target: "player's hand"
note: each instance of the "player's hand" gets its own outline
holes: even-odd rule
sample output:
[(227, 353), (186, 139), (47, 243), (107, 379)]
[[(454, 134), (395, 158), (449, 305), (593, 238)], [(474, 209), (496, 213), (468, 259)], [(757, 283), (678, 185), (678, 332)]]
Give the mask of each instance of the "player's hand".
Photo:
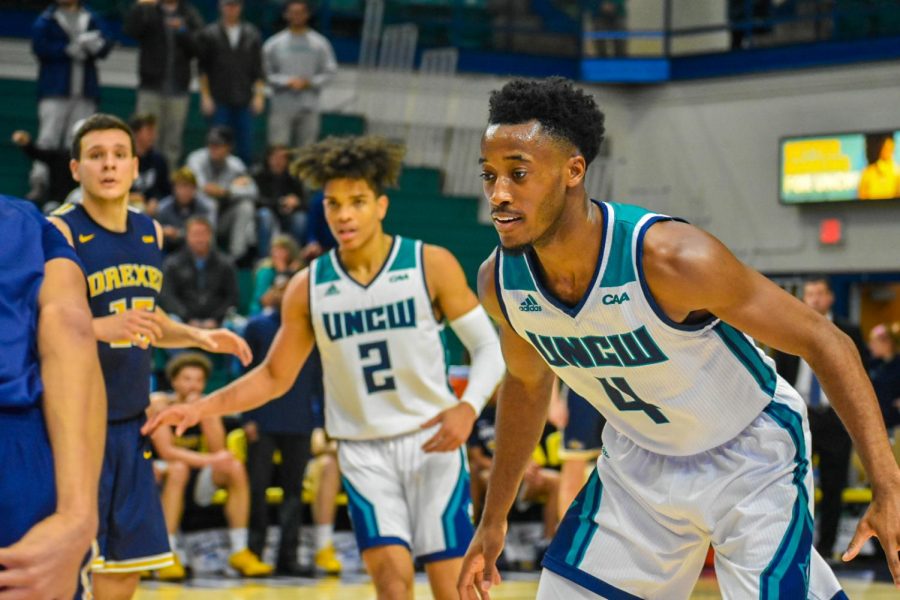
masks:
[(176, 436), (181, 436), (186, 431), (197, 424), (200, 420), (202, 416), (200, 406), (196, 403), (189, 404), (179, 404), (170, 406), (150, 417), (140, 430), (143, 436), (151, 436), (159, 427), (167, 425), (171, 426), (175, 426), (175, 432)]
[(21, 540), (6, 548), (0, 549), (0, 598), (49, 598), (58, 599), (74, 597), (81, 567), (96, 531), (96, 521), (55, 513), (36, 524)]
[(466, 402), (460, 402), (455, 406), (445, 410), (421, 425), (422, 430), (441, 424), (440, 428), (421, 448), (426, 452), (446, 452), (456, 450), (468, 439), (477, 416), (473, 407)]
[(900, 534), (900, 483), (894, 483), (887, 486), (873, 490), (873, 499), (858, 525), (855, 533), (847, 549), (841, 559), (846, 562), (853, 560), (858, 554), (867, 540), (872, 537), (877, 537), (885, 553), (895, 586), (900, 587)]
[(495, 565), (504, 545), (507, 526), (505, 520), (502, 524), (495, 526), (488, 525), (484, 522), (477, 528), (472, 541), (464, 557), (459, 578), (457, 584), (457, 591), (461, 600), (490, 600), (490, 587), (501, 584), (501, 577)]
[(243, 366), (247, 366), (251, 361), (253, 356), (249, 346), (244, 339), (233, 332), (224, 328), (220, 328), (209, 330), (199, 330), (196, 337), (197, 346), (202, 349), (213, 353), (230, 354), (238, 357)]
[(98, 340), (109, 343), (131, 343), (143, 349), (155, 344), (164, 336), (158, 314), (150, 311), (130, 309), (124, 312), (105, 317), (95, 318), (93, 322), (94, 332)]

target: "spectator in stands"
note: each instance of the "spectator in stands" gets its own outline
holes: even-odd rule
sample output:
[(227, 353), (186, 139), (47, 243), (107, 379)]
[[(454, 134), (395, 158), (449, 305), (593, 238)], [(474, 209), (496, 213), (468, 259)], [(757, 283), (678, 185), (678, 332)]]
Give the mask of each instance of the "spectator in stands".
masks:
[(181, 158), (183, 132), (189, 106), (191, 73), (191, 64), (197, 52), (195, 37), (204, 24), (198, 11), (186, 0), (138, 0), (129, 11), (123, 23), (123, 32), (136, 40), (139, 45), (139, 86), (137, 94), (137, 113), (150, 113), (156, 117), (159, 129), (159, 147), (165, 158), (170, 169), (174, 169)]
[(164, 264), (164, 285), (160, 298), (161, 307), (172, 315), (193, 326), (209, 329), (220, 327), (227, 314), (238, 305), (237, 273), (231, 259), (213, 248), (213, 226), (208, 220), (201, 217), (191, 217), (186, 224), (186, 247), (167, 258)]
[[(517, 496), (517, 508), (524, 511), (533, 503), (542, 502), (544, 527), (542, 540), (538, 547), (540, 551), (545, 550), (554, 534), (559, 520), (558, 511), (559, 470), (547, 468), (549, 455), (548, 440), (555, 431), (553, 425), (547, 424), (540, 442), (527, 468)], [(472, 498), (476, 523), (480, 516), (483, 506), (495, 448), (496, 395), (485, 407), (476, 421), (468, 442), (468, 454), (471, 473)]]
[[(340, 474), (337, 458), (337, 441), (328, 438), (322, 425), (313, 430), (311, 438), (311, 452), (314, 458), (308, 463), (305, 481), (309, 482), (313, 497), (313, 514), (315, 549), (314, 567), (318, 573), (334, 574), (343, 569), (335, 550), (333, 540), (334, 525), (336, 514), (336, 500), (341, 487)], [(317, 423), (323, 423), (325, 418), (317, 415)]]
[(291, 236), (282, 235), (275, 238), (272, 243), (270, 257), (259, 262), (254, 274), (254, 290), (250, 305), (249, 314), (253, 315), (279, 308), (281, 299), (280, 295), (272, 294), (271, 289), (277, 284), (288, 281), (303, 265), (299, 257), (300, 252), (299, 247)]
[(192, 217), (202, 217), (213, 223), (215, 222), (215, 205), (208, 199), (198, 195), (196, 178), (191, 170), (187, 167), (183, 167), (174, 172), (171, 178), (173, 193), (160, 201), (156, 219), (162, 225), (165, 242), (163, 250), (167, 253), (172, 253), (180, 249), (184, 242), (186, 223)]
[(229, 125), (236, 133), (238, 156), (249, 165), (252, 160), (252, 126), (253, 114), (261, 114), (265, 107), (261, 37), (255, 26), (241, 21), (243, 5), (242, 0), (219, 0), (221, 18), (219, 22), (208, 25), (202, 29), (198, 37), (201, 102), (201, 111), (211, 119), (212, 124)]
[(307, 233), (304, 246), (301, 251), (301, 259), (308, 262), (336, 247), (337, 243), (325, 219), (324, 212), (324, 194), (320, 191), (314, 194), (309, 204), (307, 227)]
[[(258, 209), (264, 209), (266, 218), (272, 217), (281, 232), (293, 236), (299, 244), (305, 239), (307, 220), (304, 189), (302, 183), (289, 173), (290, 151), (285, 145), (275, 145), (268, 148), (265, 161), (255, 169), (253, 175), (259, 191)], [(260, 230), (260, 240), (271, 238), (271, 233)], [(260, 255), (267, 249), (259, 247)], [(264, 221), (260, 219), (261, 228)]]
[(139, 174), (132, 187), (129, 203), (134, 206), (143, 206), (144, 212), (155, 217), (158, 210), (159, 200), (172, 194), (170, 182), (169, 168), (165, 158), (156, 150), (155, 146), (157, 139), (157, 119), (152, 113), (135, 114), (128, 123), (134, 135), (135, 147), (135, 154), (139, 160)]
[(241, 263), (251, 258), (250, 251), (257, 243), (257, 231), (255, 202), (258, 195), (256, 183), (249, 175), (244, 162), (230, 153), (234, 144), (233, 132), (226, 126), (215, 126), (207, 133), (207, 146), (191, 153), (187, 159), (187, 164), (197, 179), (200, 196), (208, 199), (215, 204), (217, 213), (216, 231), (220, 246), (226, 248), (230, 256)]
[[(819, 455), (819, 477), (818, 484), (822, 492), (822, 500), (816, 514), (816, 521), (819, 532), (816, 548), (821, 556), (831, 561), (842, 507), (842, 493), (847, 484), (849, 460), (852, 448), (852, 442), (840, 419), (831, 406), (816, 376), (808, 364), (797, 356), (776, 352), (775, 360), (778, 373), (796, 388), (807, 404), (812, 441), (812, 452)], [(835, 318), (831, 311), (835, 296), (826, 277), (817, 277), (806, 281), (803, 287), (803, 301), (817, 312), (833, 321), (835, 325), (851, 338), (859, 351), (863, 365), (869, 365), (869, 356), (858, 327), (848, 322)]]
[[(625, 28), (626, 6), (626, 0), (594, 0), (586, 3), (586, 9), (583, 15), (584, 31), (592, 34), (596, 32), (615, 34), (622, 32)], [(617, 57), (626, 55), (625, 44), (625, 39), (620, 37), (611, 38), (592, 38), (584, 41), (584, 55), (592, 57)]]
[(319, 108), (321, 89), (335, 77), (337, 64), (332, 46), (326, 38), (309, 27), (311, 9), (310, 0), (287, 0), (284, 5), (284, 17), (287, 27), (266, 41), (263, 47), (264, 67), (266, 80), (272, 90), (268, 127), (268, 144), (273, 145), (303, 146), (318, 140), (320, 121)]
[[(244, 426), (248, 443), (247, 465), (250, 478), (251, 502), (249, 548), (260, 556), (265, 546), (268, 523), (268, 506), (266, 500), (266, 490), (272, 481), (274, 452), (279, 449), (281, 456), (279, 479), (284, 496), (279, 509), (280, 540), (277, 553), (276, 572), (285, 575), (299, 575), (304, 573), (299, 564), (297, 555), (301, 521), (301, 496), (303, 476), (310, 457), (311, 434), (316, 426), (321, 427), (322, 411), (315, 407), (323, 402), (322, 370), (318, 352), (314, 349), (290, 390), (279, 398), (243, 414)], [(254, 360), (246, 369), (251, 370), (262, 363), (280, 326), (280, 304), (288, 282), (284, 279), (275, 283), (269, 290), (275, 309), (269, 313), (252, 318), (247, 325), (244, 336), (253, 352)], [(332, 546), (330, 559), (336, 560)], [(341, 571), (339, 562), (336, 571)]]
[[(192, 479), (192, 471), (198, 471), (191, 494), (196, 504), (202, 507), (211, 506), (213, 496), (218, 488), (225, 488), (228, 493), (224, 511), (229, 530), (231, 550), (229, 565), (245, 577), (265, 576), (272, 572), (272, 567), (262, 562), (257, 554), (248, 549), (249, 486), (247, 473), (243, 464), (226, 447), (226, 431), (220, 416), (205, 419), (176, 439), (171, 427), (161, 427), (152, 434), (151, 439), (156, 454), (161, 460), (155, 462), (155, 470), (163, 481), (161, 499), (171, 548), (175, 556), (175, 564), (157, 571), (157, 577), (164, 580), (179, 580), (185, 578), (185, 571), (178, 557), (176, 536), (184, 509), (185, 490)], [(173, 404), (194, 402), (201, 397), (212, 370), (212, 364), (202, 353), (186, 352), (173, 357), (166, 366), (166, 374), (173, 388), (173, 392), (158, 392), (151, 394), (151, 403), (148, 411), (151, 415)]]
[(873, 359), (872, 367), (870, 371), (873, 386), (880, 404), (887, 428), (889, 431), (900, 424), (900, 353), (898, 353), (898, 338), (900, 338), (900, 321), (890, 324), (880, 324), (873, 328), (869, 337), (869, 346)]
[[(38, 99), (39, 130), (35, 144), (40, 149), (68, 149), (74, 135), (74, 124), (97, 111), (100, 89), (96, 61), (105, 58), (113, 48), (113, 40), (104, 30), (104, 25), (93, 12), (82, 6), (80, 0), (56, 0), (36, 20), (32, 29), (32, 49), (39, 62), (37, 87)], [(47, 167), (37, 162), (30, 176), (32, 188), (30, 198), (45, 195), (48, 184)]]
[(63, 203), (68, 195), (78, 184), (73, 180), (69, 165), (71, 158), (70, 149), (44, 149), (37, 146), (32, 139), (30, 133), (24, 130), (18, 130), (13, 133), (11, 138), (12, 142), (20, 148), (24, 154), (34, 161), (41, 161), (46, 165), (48, 174), (48, 183), (45, 194), (36, 198), (31, 198), (45, 213), (49, 213)]
[(862, 200), (878, 200), (900, 198), (900, 170), (894, 159), (895, 142), (893, 132), (866, 134), (866, 153), (868, 166), (862, 172), (858, 187), (858, 198)]

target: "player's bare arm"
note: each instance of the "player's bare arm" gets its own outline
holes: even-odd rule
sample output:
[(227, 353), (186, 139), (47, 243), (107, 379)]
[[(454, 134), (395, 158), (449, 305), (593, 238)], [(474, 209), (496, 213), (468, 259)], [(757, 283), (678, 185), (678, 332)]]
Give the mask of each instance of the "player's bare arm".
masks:
[[(437, 318), (445, 318), (463, 342), (472, 357), (472, 370), (470, 376), (470, 385), (473, 381), (476, 387), (483, 382), (488, 382), (489, 387), (494, 388), (502, 373), (502, 364), (496, 339), (488, 319), (480, 309), (478, 299), (469, 286), (462, 268), (457, 259), (446, 248), (426, 244), (423, 249), (423, 257), (426, 282)], [(473, 387), (459, 404), (442, 412), (423, 424), (423, 428), (441, 424), (441, 428), (421, 447), (427, 452), (443, 452), (455, 450), (467, 440), (480, 411), (493, 389), (477, 391)]]
[(27, 535), (11, 547), (0, 549), (0, 588), (11, 594), (33, 597), (70, 597), (74, 594), (78, 570), (98, 526), (97, 489), (102, 462), (106, 427), (106, 393), (96, 349), (96, 340), (91, 329), (91, 314), (87, 305), (85, 279), (78, 266), (66, 259), (55, 259), (46, 263), (44, 280), (39, 295), (38, 349), (40, 354), (41, 376), (44, 383), (43, 411), (53, 452), (57, 499), (56, 512), (31, 528)]
[(180, 435), (187, 429), (206, 417), (250, 410), (284, 394), (294, 383), (313, 346), (315, 340), (309, 313), (309, 269), (305, 269), (292, 278), (283, 300), (281, 326), (265, 359), (259, 366), (224, 388), (194, 403), (172, 406), (151, 418), (141, 430), (146, 435), (165, 424), (176, 425), (176, 435)]
[(845, 556), (848, 561), (855, 556), (866, 539), (876, 534), (885, 550), (895, 582), (900, 584), (900, 472), (893, 457), (875, 395), (853, 342), (829, 321), (758, 273), (740, 262), (724, 245), (709, 234), (684, 223), (664, 222), (651, 227), (645, 237), (643, 263), (648, 284), (655, 299), (671, 319), (679, 322), (710, 313), (767, 345), (802, 358), (810, 365), (852, 438), (873, 483), (873, 501), (863, 518)]
[(495, 257), (491, 256), (480, 268), (478, 280), (479, 294), (482, 304), (500, 328), (500, 340), (507, 370), (498, 394), (496, 429), (496, 450), (481, 522), (464, 560), (458, 586), (460, 598), (468, 599), (489, 598), (489, 586), (501, 582), (495, 563), (503, 546), (507, 526), (506, 519), (534, 450), (539, 441), (546, 421), (554, 375), (538, 353), (509, 326), (501, 312), (494, 281)]

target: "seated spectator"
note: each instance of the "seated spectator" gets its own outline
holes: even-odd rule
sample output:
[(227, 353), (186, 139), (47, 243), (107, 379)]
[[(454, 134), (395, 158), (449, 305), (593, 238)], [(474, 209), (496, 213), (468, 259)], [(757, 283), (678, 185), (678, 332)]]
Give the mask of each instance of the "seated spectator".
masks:
[[(547, 439), (555, 430), (551, 425), (547, 424), (540, 442), (527, 468), (518, 493), (516, 507), (521, 510), (527, 509), (534, 502), (544, 502), (543, 511), (544, 525), (543, 538), (538, 548), (539, 552), (544, 551), (555, 533), (559, 518), (557, 509), (559, 482), (559, 471), (546, 467), (548, 454)], [(495, 443), (496, 395), (485, 407), (473, 427), (468, 443), (468, 454), (470, 466), (472, 495), (474, 514), (477, 523), (484, 504), (488, 481), (492, 465)]]
[[(283, 491), (283, 499), (279, 510), (280, 540), (277, 553), (276, 572), (286, 575), (304, 575), (297, 558), (301, 520), (301, 497), (303, 477), (310, 458), (311, 435), (316, 425), (322, 426), (322, 411), (320, 407), (323, 400), (322, 369), (318, 352), (314, 349), (302, 369), (292, 387), (282, 396), (242, 415), (248, 443), (247, 465), (250, 478), (251, 500), (249, 548), (260, 556), (264, 548), (268, 526), (268, 506), (266, 500), (266, 490), (272, 481), (274, 451), (279, 450), (282, 458), (279, 470), (280, 485)], [(254, 359), (246, 369), (251, 370), (261, 364), (269, 350), (281, 323), (280, 305), (288, 280), (280, 280), (269, 289), (276, 310), (253, 318), (247, 324), (244, 336), (253, 353)], [(330, 565), (332, 574), (340, 571), (340, 562)], [(336, 561), (333, 545), (330, 550), (332, 561)]]
[(198, 195), (196, 178), (191, 170), (185, 166), (174, 172), (171, 178), (173, 193), (160, 201), (159, 207), (156, 218), (162, 226), (165, 241), (164, 250), (169, 253), (179, 250), (184, 245), (185, 228), (187, 221), (192, 217), (202, 217), (213, 223), (215, 222), (215, 205), (209, 200)]
[(143, 207), (143, 212), (155, 217), (157, 212), (159, 201), (163, 198), (171, 195), (171, 190), (168, 164), (163, 155), (156, 150), (155, 146), (157, 139), (157, 124), (156, 117), (151, 114), (135, 114), (128, 123), (134, 135), (135, 153), (139, 160), (139, 174), (132, 187), (129, 202), (132, 206)]
[[(151, 441), (156, 454), (161, 459), (154, 464), (163, 482), (161, 500), (171, 547), (176, 559), (175, 564), (158, 571), (156, 576), (165, 580), (179, 580), (185, 578), (185, 571), (178, 558), (176, 534), (179, 527), (184, 507), (185, 492), (192, 481), (193, 489), (189, 492), (198, 506), (210, 506), (216, 489), (225, 488), (228, 494), (224, 508), (231, 546), (229, 565), (247, 578), (270, 575), (273, 567), (264, 563), (248, 547), (249, 488), (247, 473), (242, 463), (226, 449), (226, 432), (220, 416), (203, 419), (177, 439), (171, 427), (161, 427), (152, 434)], [(211, 362), (202, 354), (190, 352), (180, 354), (169, 361), (165, 369), (174, 391), (153, 393), (148, 411), (151, 415), (173, 404), (194, 402), (201, 397), (212, 369)]]
[(208, 220), (201, 217), (191, 217), (186, 224), (186, 247), (168, 257), (164, 263), (164, 284), (160, 297), (162, 309), (193, 326), (211, 329), (220, 327), (227, 314), (238, 305), (237, 273), (231, 260), (212, 246), (213, 226)]
[[(267, 210), (274, 218), (281, 233), (288, 234), (294, 237), (298, 244), (305, 240), (307, 219), (304, 189), (300, 181), (289, 173), (290, 151), (285, 145), (275, 145), (267, 150), (265, 162), (257, 166), (253, 175), (259, 191), (258, 208)], [(271, 233), (267, 236), (260, 231), (260, 238), (271, 237)], [(264, 249), (260, 247), (260, 254)]]
[(274, 284), (288, 281), (303, 265), (299, 258), (299, 247), (292, 237), (284, 235), (275, 238), (272, 243), (270, 257), (260, 262), (254, 273), (254, 290), (250, 306), (250, 315), (256, 315), (266, 310), (278, 307), (279, 299), (269, 292)]
[[(69, 193), (78, 186), (72, 177), (69, 165), (71, 158), (70, 149), (58, 149), (41, 148), (35, 144), (31, 134), (24, 130), (17, 130), (12, 135), (11, 139), (30, 160), (44, 162), (47, 168), (49, 181), (45, 191), (42, 185), (37, 187), (35, 195), (29, 195), (29, 199), (36, 203), (44, 213), (48, 213), (64, 203)], [(81, 121), (75, 124), (77, 128)]]
[(320, 191), (314, 194), (309, 205), (307, 228), (307, 233), (301, 253), (301, 257), (306, 263), (336, 247), (337, 243), (325, 219), (324, 212), (324, 194)]
[(884, 418), (888, 431), (900, 424), (900, 353), (898, 353), (898, 338), (900, 338), (900, 323), (880, 324), (873, 328), (869, 337), (869, 346), (873, 359), (870, 375)]
[(212, 201), (217, 207), (216, 237), (220, 245), (237, 261), (242, 264), (252, 260), (251, 249), (257, 245), (257, 226), (255, 218), (258, 190), (255, 182), (249, 175), (244, 162), (231, 153), (234, 145), (233, 134), (230, 128), (223, 126), (216, 126), (211, 128), (207, 136), (207, 146), (190, 153), (186, 164), (196, 176), (200, 195)]
[[(333, 536), (336, 513), (336, 499), (341, 487), (340, 474), (337, 458), (337, 441), (328, 438), (323, 427), (317, 427), (313, 432), (311, 438), (311, 451), (313, 458), (307, 465), (305, 481), (309, 482), (314, 495), (313, 514), (315, 548), (314, 565), (315, 571), (334, 575), (343, 569), (336, 552), (333, 541)], [(323, 422), (323, 417), (317, 414), (318, 422)]]

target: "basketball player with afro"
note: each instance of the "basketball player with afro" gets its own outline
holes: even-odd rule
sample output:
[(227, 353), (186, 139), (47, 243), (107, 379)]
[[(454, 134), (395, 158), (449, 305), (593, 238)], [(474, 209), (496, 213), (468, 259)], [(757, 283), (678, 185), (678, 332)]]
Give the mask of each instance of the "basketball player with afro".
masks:
[[(411, 599), (413, 591), (413, 556), (424, 563), (435, 599), (456, 598), (455, 582), (472, 532), (468, 471), (463, 446), (480, 411), (505, 371), (496, 333), (467, 283), (458, 261), (446, 249), (385, 232), (381, 226), (390, 202), (384, 190), (397, 182), (404, 150), (400, 145), (375, 137), (355, 138), (330, 138), (301, 150), (293, 168), (309, 185), (324, 188), (325, 218), (339, 245), (292, 278), (283, 301), (281, 327), (264, 362), (238, 381), (194, 404), (169, 408), (146, 425), (145, 432), (167, 422), (182, 431), (208, 416), (246, 410), (281, 395), (292, 385), (314, 342), (319, 347), (324, 371), (326, 432), (338, 441), (339, 458), (357, 542), (380, 599)], [(446, 321), (472, 355), (471, 379), (460, 401), (449, 390), (441, 334)]]

